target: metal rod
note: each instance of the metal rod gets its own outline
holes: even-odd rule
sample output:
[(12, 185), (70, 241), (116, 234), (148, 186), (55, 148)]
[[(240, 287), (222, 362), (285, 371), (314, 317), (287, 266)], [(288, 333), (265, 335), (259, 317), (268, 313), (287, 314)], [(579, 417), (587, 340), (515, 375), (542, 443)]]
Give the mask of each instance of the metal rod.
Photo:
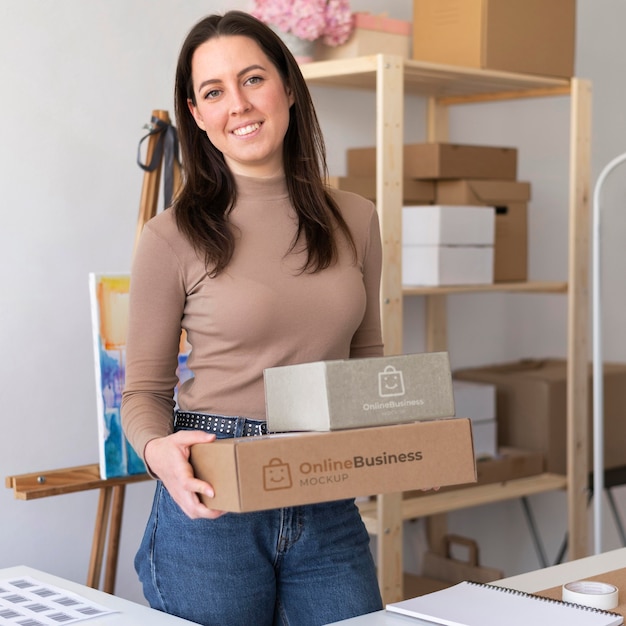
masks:
[(594, 550), (596, 554), (602, 553), (602, 495), (604, 488), (604, 424), (603, 395), (603, 368), (601, 302), (601, 260), (600, 195), (602, 187), (607, 177), (613, 169), (626, 160), (625, 152), (608, 163), (601, 172), (594, 188), (593, 205), (592, 238), (593, 242), (592, 267), (592, 275), (593, 281), (592, 298), (593, 322), (592, 326), (593, 348), (593, 421), (594, 481), (593, 490), (596, 495), (594, 502)]

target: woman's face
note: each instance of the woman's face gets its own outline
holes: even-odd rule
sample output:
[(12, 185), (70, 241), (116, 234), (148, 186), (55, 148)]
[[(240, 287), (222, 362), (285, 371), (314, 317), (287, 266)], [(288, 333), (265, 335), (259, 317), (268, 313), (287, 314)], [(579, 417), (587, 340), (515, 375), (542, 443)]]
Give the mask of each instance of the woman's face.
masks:
[(198, 126), (205, 131), (212, 144), (223, 153), (226, 163), (234, 173), (250, 176), (263, 177), (275, 175), (283, 171), (282, 146), (289, 122), (289, 110), (294, 101), (292, 94), (285, 86), (277, 69), (254, 40), (244, 36), (223, 36), (212, 38), (197, 48), (192, 57), (192, 80), (196, 105), (189, 99), (188, 106)]

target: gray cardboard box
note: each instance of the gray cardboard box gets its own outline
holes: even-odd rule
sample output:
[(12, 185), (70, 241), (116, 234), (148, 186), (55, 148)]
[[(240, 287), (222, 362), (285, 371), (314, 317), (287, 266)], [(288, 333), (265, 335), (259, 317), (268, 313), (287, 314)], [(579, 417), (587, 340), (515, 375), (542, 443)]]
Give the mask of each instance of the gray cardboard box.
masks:
[(270, 368), (264, 371), (267, 422), (270, 432), (309, 431), (328, 431), (352, 428), (412, 422), (422, 420), (451, 417), (455, 415), (450, 366), (447, 351), (383, 357), (325, 361)]

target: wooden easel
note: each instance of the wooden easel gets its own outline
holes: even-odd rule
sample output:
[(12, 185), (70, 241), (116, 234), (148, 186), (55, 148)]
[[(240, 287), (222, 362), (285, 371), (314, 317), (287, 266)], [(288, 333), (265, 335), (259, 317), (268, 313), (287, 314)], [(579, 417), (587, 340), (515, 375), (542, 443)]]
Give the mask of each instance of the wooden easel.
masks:
[[(156, 214), (164, 155), (161, 150), (152, 170), (145, 172), (140, 202), (140, 206), (134, 248), (136, 248), (142, 229), (146, 222)], [(159, 142), (163, 140), (161, 134), (155, 133), (148, 136), (148, 144), (146, 152), (146, 163), (152, 162), (159, 147)], [(156, 130), (155, 124), (161, 122), (168, 126), (172, 125), (167, 111), (155, 109), (152, 113), (152, 121), (148, 126), (150, 131)], [(180, 188), (181, 180), (180, 162), (175, 157), (172, 162), (173, 171), (169, 174), (173, 177), (173, 189), (174, 193)]]
[[(6, 487), (13, 489), (15, 499), (28, 500), (95, 489), (100, 489), (86, 585), (93, 588), (99, 588), (102, 569), (104, 562), (104, 576), (103, 591), (114, 594), (126, 485), (151, 479), (146, 473), (115, 478), (101, 479), (98, 464), (82, 466), (6, 477)], [(168, 112), (156, 109), (152, 114), (145, 161), (155, 166), (144, 174), (135, 242), (135, 247), (144, 224), (156, 214), (163, 163), (162, 136), (159, 132), (154, 132), (160, 125), (157, 120), (164, 123), (163, 129), (171, 125)], [(179, 189), (181, 177), (178, 159), (173, 158), (173, 190)]]

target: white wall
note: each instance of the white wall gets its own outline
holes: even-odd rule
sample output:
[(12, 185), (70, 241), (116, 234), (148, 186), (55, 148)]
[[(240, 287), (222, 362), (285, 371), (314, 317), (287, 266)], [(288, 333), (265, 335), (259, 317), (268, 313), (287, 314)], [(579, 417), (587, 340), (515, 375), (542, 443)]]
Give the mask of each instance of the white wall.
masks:
[[(172, 109), (173, 72), (178, 49), (188, 28), (204, 14), (236, 6), (246, 9), (247, 1), (175, 0), (3, 0), (0, 4), (0, 83), (2, 87), (2, 128), (0, 136), (0, 188), (2, 192), (0, 239), (0, 346), (4, 409), (0, 422), (0, 475), (4, 476), (97, 462), (95, 399), (87, 275), (91, 271), (126, 271), (129, 266), (143, 174), (135, 163), (137, 144), (153, 109)], [(520, 150), (520, 177), (532, 181), (530, 277), (561, 280), (566, 278), (566, 234), (568, 105), (565, 98), (532, 102), (485, 105), (454, 112), (451, 123), (453, 140), (517, 146)], [(565, 355), (565, 301), (561, 296), (481, 295), (450, 298), (450, 351), (454, 367), (529, 356)], [(10, 489), (0, 490), (0, 567), (25, 563), (81, 582), (85, 580), (97, 494), (89, 492), (26, 502), (14, 500)], [(607, 161), (626, 149), (626, 85), (621, 78), (626, 45), (620, 28), (626, 21), (626, 5), (620, 0), (579, 0), (577, 74), (593, 81), (593, 180)], [(538, 567), (518, 501), (450, 514), (450, 529), (478, 539), (483, 560), (512, 574)], [(621, 327), (626, 294), (622, 279), (623, 255), (625, 168), (606, 184), (605, 352), (607, 359), (626, 360), (626, 340)], [(345, 147), (373, 143), (374, 104), (361, 95), (317, 89), (314, 93), (323, 127), (333, 142), (329, 147), (331, 174), (343, 174)], [(146, 482), (128, 487), (116, 593), (131, 599), (142, 600), (131, 562), (150, 506), (152, 485)], [(565, 525), (565, 500), (560, 493), (531, 499), (550, 559), (555, 556)], [(388, 11), (392, 17), (411, 19), (410, 1), (352, 0), (354, 10)], [(420, 522), (406, 528), (407, 565), (416, 571), (423, 540)], [(406, 302), (407, 317), (419, 320), (423, 313), (420, 298)], [(422, 349), (421, 331), (407, 331), (406, 350)], [(615, 531), (608, 520), (605, 548), (618, 547)], [(409, 141), (423, 138), (422, 125), (406, 130)], [(422, 119), (423, 101), (412, 102), (416, 119)], [(336, 116), (338, 100), (350, 115)], [(624, 495), (618, 493), (619, 507), (625, 509)], [(510, 529), (505, 536), (493, 530)]]

